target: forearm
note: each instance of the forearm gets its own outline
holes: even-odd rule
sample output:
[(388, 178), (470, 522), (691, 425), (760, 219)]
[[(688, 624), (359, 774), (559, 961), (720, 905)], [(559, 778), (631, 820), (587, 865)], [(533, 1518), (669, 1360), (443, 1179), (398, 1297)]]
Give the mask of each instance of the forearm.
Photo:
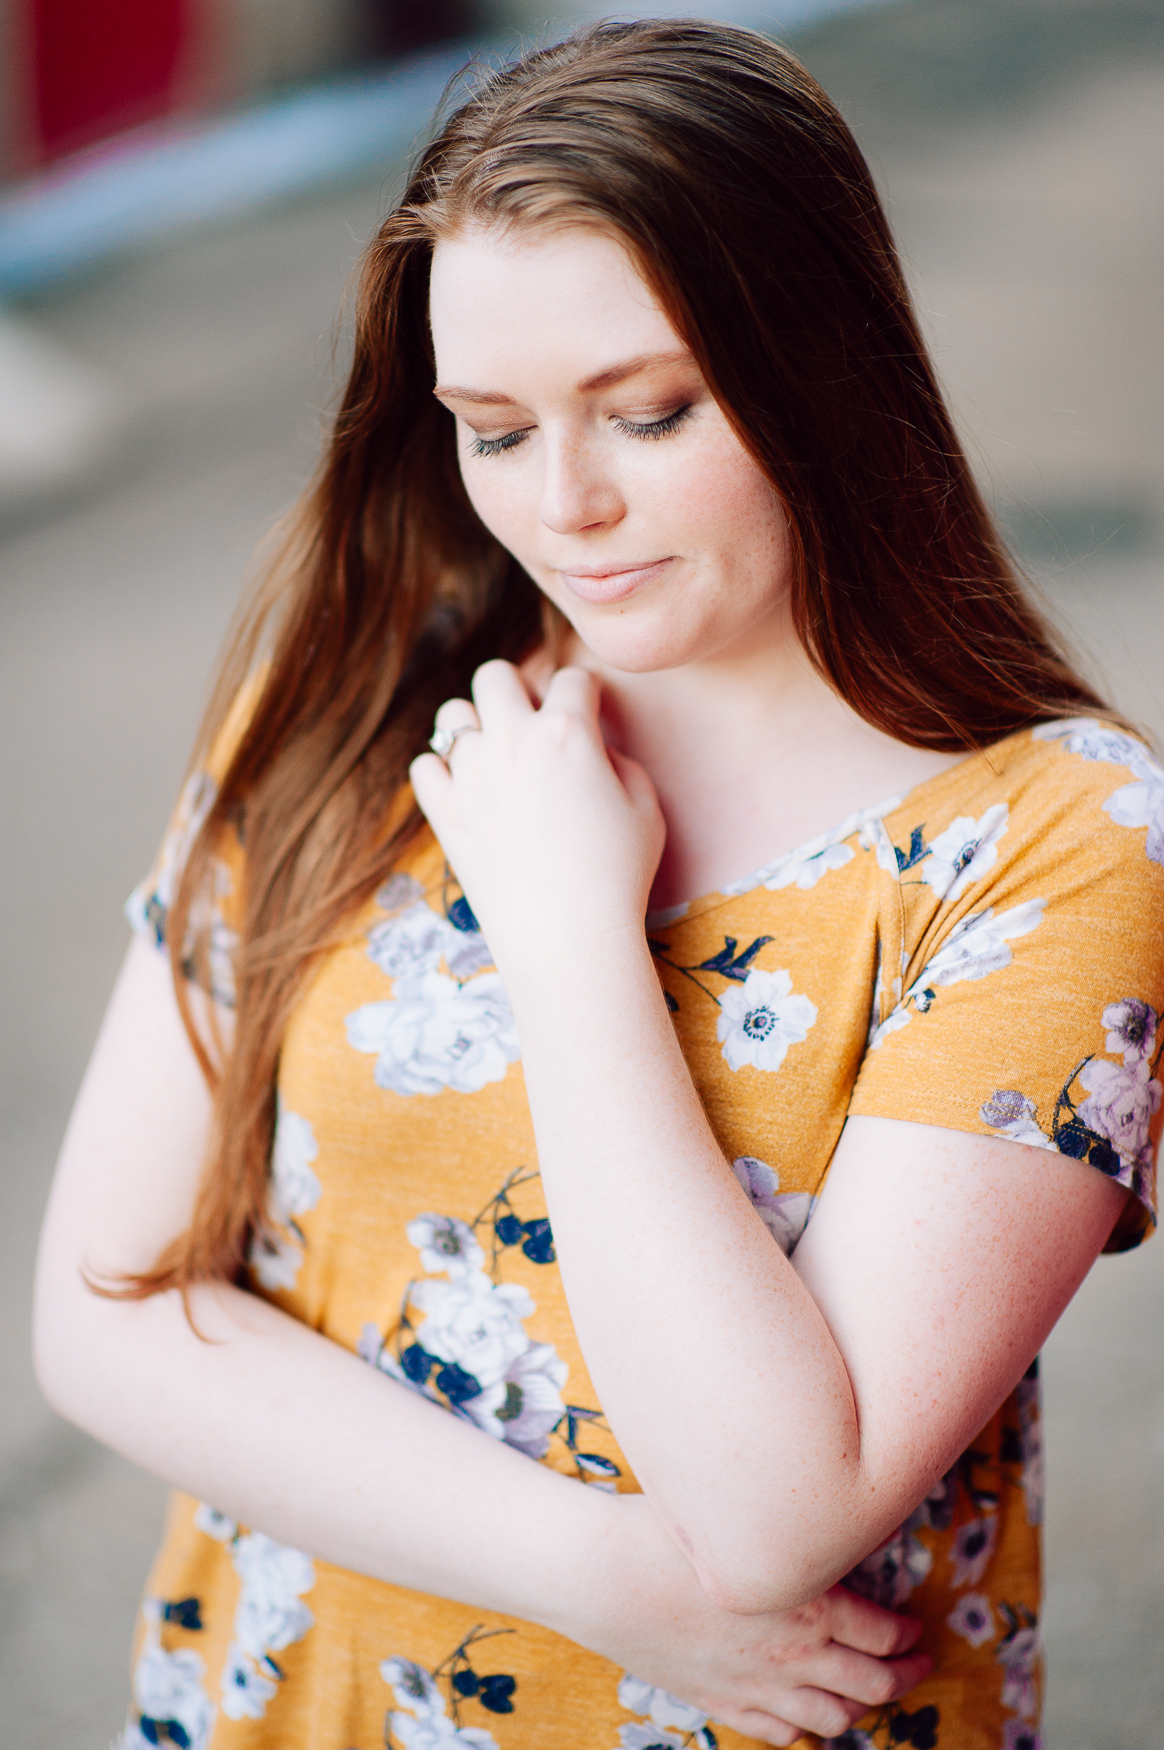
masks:
[(589, 1638), (585, 1602), (602, 1584), (601, 1550), (621, 1506), (492, 1440), (374, 1370), (341, 1347), (242, 1290), (224, 1286), (195, 1290), (190, 1305), (201, 1336), (194, 1334), (174, 1293), (139, 1303), (112, 1303), (57, 1283), (38, 1319), (41, 1381), (55, 1407), (102, 1441), (231, 1516), (327, 1561), (390, 1582), (537, 1621), (578, 1638)]
[(642, 938), (614, 937), (546, 974), (511, 980), (543, 1178), (572, 1315), (604, 1408), (645, 1488), (715, 1595), (749, 1605), (741, 1577), (764, 1568), (763, 1604), (797, 1602), (820, 1592), (887, 1532), (862, 1467), (853, 1396), (845, 1366), (816, 1304), (749, 1206), (717, 1144), (680, 1051)]

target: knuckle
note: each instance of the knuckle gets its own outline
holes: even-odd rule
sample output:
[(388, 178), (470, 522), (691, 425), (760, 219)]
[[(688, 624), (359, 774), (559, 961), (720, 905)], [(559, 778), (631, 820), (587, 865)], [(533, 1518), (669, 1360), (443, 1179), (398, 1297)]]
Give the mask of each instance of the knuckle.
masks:
[(865, 1698), (870, 1705), (883, 1705), (896, 1698), (901, 1691), (898, 1676), (889, 1666), (878, 1666), (871, 1674), (865, 1687)]
[(819, 1709), (819, 1717), (813, 1722), (814, 1728), (820, 1735), (827, 1737), (838, 1736), (849, 1729), (856, 1719), (860, 1718), (865, 1709), (863, 1704), (847, 1705), (836, 1697), (830, 1695)]

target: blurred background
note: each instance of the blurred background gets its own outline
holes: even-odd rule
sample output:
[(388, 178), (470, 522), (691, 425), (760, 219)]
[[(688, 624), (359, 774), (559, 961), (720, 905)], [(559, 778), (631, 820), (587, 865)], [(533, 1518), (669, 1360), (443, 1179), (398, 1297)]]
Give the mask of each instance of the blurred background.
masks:
[[(161, 1523), (164, 1487), (55, 1418), (37, 1395), (28, 1359), (28, 1307), (36, 1232), (60, 1135), (126, 939), (119, 906), (152, 857), (182, 772), (211, 663), (258, 541), (310, 472), (345, 350), (335, 319), (346, 278), (419, 142), (442, 88), (474, 42), (502, 53), (608, 9), (563, 6), (553, 18), (527, 0), (0, 0), (0, 1128), (0, 1742), (14, 1750), (103, 1750), (123, 1719), (133, 1613)], [(853, 124), (884, 190), (938, 361), (982, 479), (1034, 583), (1089, 670), (1149, 729), (1164, 732), (1164, 646), (1161, 272), (1164, 267), (1164, 0), (769, 0), (768, 4), (690, 7), (769, 30), (794, 46)], [(1127, 1258), (1101, 1259), (1047, 1347), (1050, 1750), (1164, 1750), (1164, 1251), (1159, 1242)]]

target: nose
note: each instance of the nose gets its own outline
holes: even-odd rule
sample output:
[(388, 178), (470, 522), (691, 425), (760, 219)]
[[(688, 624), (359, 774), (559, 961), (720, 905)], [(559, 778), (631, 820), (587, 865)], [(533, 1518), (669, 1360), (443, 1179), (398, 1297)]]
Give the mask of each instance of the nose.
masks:
[(611, 459), (582, 433), (568, 432), (546, 434), (540, 516), (544, 525), (557, 534), (572, 534), (586, 529), (609, 527), (620, 521), (625, 514), (626, 507), (622, 492), (611, 468)]

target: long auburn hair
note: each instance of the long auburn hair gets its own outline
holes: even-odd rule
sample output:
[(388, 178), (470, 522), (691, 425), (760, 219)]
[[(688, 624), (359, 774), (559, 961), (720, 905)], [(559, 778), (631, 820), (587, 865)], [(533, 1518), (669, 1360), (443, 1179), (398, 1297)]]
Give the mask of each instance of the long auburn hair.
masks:
[[(475, 666), (491, 656), (520, 661), (556, 628), (531, 580), (476, 519), (459, 478), (452, 416), (434, 400), (426, 286), (433, 243), (468, 225), (592, 224), (621, 240), (695, 358), (736, 432), (783, 499), (792, 529), (794, 626), (812, 663), (861, 718), (908, 745), (974, 751), (1041, 719), (1107, 708), (1073, 671), (1032, 608), (973, 479), (934, 376), (875, 186), (855, 141), (831, 101), (790, 53), (759, 35), (709, 22), (602, 23), (484, 76), (422, 154), (404, 196), (367, 248), (359, 278), (353, 364), (317, 479), (293, 514), (280, 553), (228, 643), (194, 761), (204, 760), (249, 677), (257, 697), (186, 863), (167, 925), (180, 1007), (216, 1101), (212, 1147), (190, 1230), (119, 1292), (137, 1295), (242, 1275), (250, 1238), (264, 1226), (281, 1039), (305, 980), (423, 825), (406, 789), (408, 763), (423, 748), (439, 703), (466, 690)], [(236, 1028), (229, 1050), (193, 1022), (186, 972), (204, 979), (209, 963), (207, 892), (215, 849), (231, 826), (246, 829), (243, 910), (236, 960)]]

